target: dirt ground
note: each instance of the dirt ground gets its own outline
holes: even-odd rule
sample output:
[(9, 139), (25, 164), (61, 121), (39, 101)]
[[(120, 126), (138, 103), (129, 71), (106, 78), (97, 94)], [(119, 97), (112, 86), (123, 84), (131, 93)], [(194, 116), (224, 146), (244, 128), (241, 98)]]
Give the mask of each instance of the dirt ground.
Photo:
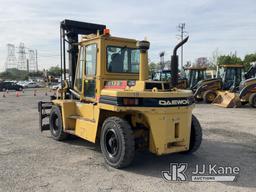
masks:
[[(184, 191), (188, 192), (193, 191), (256, 191), (256, 128), (255, 124), (256, 110), (248, 107), (236, 109), (226, 109), (204, 104), (197, 104), (194, 113), (200, 121), (203, 128), (203, 141), (201, 147), (194, 155), (176, 154), (158, 157), (146, 152), (136, 154), (135, 160), (131, 166), (123, 170), (117, 170), (106, 165), (101, 154), (99, 145), (92, 144), (83, 140), (76, 138), (72, 138), (64, 142), (57, 142), (52, 139), (49, 132), (40, 133), (38, 127), (38, 122), (37, 101), (47, 99), (43, 92), (37, 93), (37, 96), (33, 96), (33, 91), (27, 91), (19, 97), (15, 97), (15, 92), (10, 93), (4, 98), (0, 95), (0, 192), (19, 191), (103, 191), (175, 191), (175, 192)], [(191, 171), (195, 164), (210, 164), (237, 166), (241, 169), (236, 182), (167, 182), (161, 177), (161, 172), (165, 170), (169, 170), (169, 163), (188, 163), (188, 171)]]

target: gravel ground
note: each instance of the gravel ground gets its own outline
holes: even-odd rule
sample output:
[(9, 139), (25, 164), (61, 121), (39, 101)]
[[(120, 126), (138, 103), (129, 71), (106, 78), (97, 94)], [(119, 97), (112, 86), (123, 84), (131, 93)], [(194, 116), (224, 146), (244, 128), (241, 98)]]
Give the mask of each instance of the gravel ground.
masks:
[[(248, 107), (236, 109), (225, 109), (210, 105), (198, 104), (194, 112), (200, 121), (203, 128), (203, 141), (201, 147), (194, 155), (176, 154), (158, 157), (146, 152), (138, 153), (132, 165), (124, 170), (117, 170), (110, 167), (105, 164), (98, 144), (95, 145), (75, 137), (63, 142), (54, 141), (51, 137), (49, 132), (40, 133), (38, 127), (37, 101), (44, 100), (47, 98), (42, 91), (37, 93), (37, 96), (33, 96), (33, 91), (26, 91), (20, 97), (16, 97), (14, 92), (9, 93), (4, 99), (1, 91), (0, 106), (0, 191), (6, 192), (13, 191), (110, 191), (189, 191), (256, 191), (256, 128), (255, 124), (256, 110)], [(240, 167), (240, 172), (236, 182), (167, 182), (161, 177), (161, 172), (165, 170), (169, 170), (169, 163), (188, 163), (188, 168), (187, 173), (193, 171), (196, 164), (207, 164), (211, 163), (220, 166), (227, 165)]]

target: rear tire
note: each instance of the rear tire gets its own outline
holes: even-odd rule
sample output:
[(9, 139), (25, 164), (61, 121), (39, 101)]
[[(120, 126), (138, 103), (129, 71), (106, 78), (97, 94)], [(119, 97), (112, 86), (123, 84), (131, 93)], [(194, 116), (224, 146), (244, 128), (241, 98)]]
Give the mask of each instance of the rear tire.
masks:
[(68, 134), (63, 131), (62, 117), (60, 107), (56, 106), (53, 106), (51, 110), (49, 119), (50, 129), (52, 137), (56, 140), (61, 141), (66, 139)]
[(205, 103), (212, 103), (213, 102), (217, 95), (215, 91), (209, 90), (207, 92), (206, 90), (203, 94), (203, 99)]
[(252, 107), (255, 108), (256, 108), (256, 93), (253, 93), (249, 98), (249, 102)]
[(115, 168), (122, 168), (126, 167), (131, 164), (133, 160), (135, 152), (135, 143), (134, 139), (133, 132), (129, 123), (123, 119), (118, 117), (108, 117), (104, 122), (102, 127), (100, 143), (102, 152), (105, 160), (109, 165)]
[(191, 131), (190, 138), (190, 142), (189, 151), (188, 149), (187, 153), (193, 153), (198, 150), (201, 144), (202, 140), (202, 129), (200, 123), (197, 118), (193, 115), (192, 116)]

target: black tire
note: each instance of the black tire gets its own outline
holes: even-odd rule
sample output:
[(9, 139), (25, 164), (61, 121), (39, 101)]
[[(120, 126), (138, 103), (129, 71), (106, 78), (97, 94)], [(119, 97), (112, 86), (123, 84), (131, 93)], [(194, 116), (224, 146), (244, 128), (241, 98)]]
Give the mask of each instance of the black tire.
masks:
[(105, 160), (109, 165), (115, 168), (122, 168), (126, 167), (131, 164), (134, 158), (135, 150), (135, 143), (133, 133), (130, 124), (126, 121), (125, 120), (118, 117), (108, 117), (104, 122), (102, 127), (100, 143), (102, 152)]
[(203, 101), (206, 103), (212, 103), (216, 97), (217, 95), (215, 91), (209, 90), (207, 92), (206, 90), (203, 94)]
[(50, 129), (52, 137), (56, 140), (61, 141), (66, 139), (68, 134), (63, 131), (62, 119), (61, 110), (60, 112), (60, 107), (56, 106), (53, 106), (51, 110), (49, 119)]
[(254, 108), (256, 108), (256, 93), (254, 93), (250, 95), (249, 100), (250, 105)]
[(191, 131), (190, 138), (190, 142), (189, 151), (188, 149), (187, 153), (193, 153), (198, 150), (201, 144), (202, 140), (202, 129), (200, 123), (197, 118), (193, 115), (192, 116)]

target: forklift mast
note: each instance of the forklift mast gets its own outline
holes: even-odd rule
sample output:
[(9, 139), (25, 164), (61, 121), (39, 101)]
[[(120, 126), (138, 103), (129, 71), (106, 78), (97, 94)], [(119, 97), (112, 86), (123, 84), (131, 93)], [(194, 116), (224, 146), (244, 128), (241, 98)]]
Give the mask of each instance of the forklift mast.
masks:
[(69, 86), (73, 87), (74, 83), (76, 67), (77, 63), (78, 51), (79, 51), (78, 46), (78, 41), (79, 35), (99, 34), (103, 34), (103, 32), (106, 27), (105, 25), (96, 24), (92, 23), (88, 23), (70, 20), (64, 19), (60, 24), (60, 44), (61, 66), (61, 74), (62, 72), (63, 76), (61, 76), (61, 81), (64, 76), (64, 80), (66, 80), (66, 74), (67, 70), (66, 65), (66, 47), (67, 45), (69, 72)]

